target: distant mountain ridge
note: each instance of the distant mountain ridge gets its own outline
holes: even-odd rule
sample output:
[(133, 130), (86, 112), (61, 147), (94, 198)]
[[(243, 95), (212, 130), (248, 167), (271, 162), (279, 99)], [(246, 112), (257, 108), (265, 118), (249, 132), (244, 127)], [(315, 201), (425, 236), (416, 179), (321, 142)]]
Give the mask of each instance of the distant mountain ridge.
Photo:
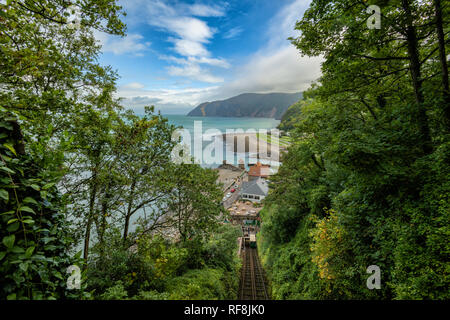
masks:
[(270, 93), (266, 94), (252, 93), (246, 93), (235, 96), (228, 99), (210, 102), (205, 102), (200, 104), (186, 115), (191, 116), (220, 117), (260, 117), (280, 119), (288, 108), (288, 107), (302, 98), (302, 92), (296, 93)]

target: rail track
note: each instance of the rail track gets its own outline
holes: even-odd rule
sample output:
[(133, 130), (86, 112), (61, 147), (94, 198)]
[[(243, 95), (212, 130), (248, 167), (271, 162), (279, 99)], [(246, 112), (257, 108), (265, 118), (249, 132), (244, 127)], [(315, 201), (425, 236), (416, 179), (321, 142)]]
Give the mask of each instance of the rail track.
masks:
[(239, 300), (268, 300), (269, 298), (266, 282), (263, 269), (260, 263), (256, 248), (245, 247), (245, 250), (242, 251), (243, 261), (239, 294)]

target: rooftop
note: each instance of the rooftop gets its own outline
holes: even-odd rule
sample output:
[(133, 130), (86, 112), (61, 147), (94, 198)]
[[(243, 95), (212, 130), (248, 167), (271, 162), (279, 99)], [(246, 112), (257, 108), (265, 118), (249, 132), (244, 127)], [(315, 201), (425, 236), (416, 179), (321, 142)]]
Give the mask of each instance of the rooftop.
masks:
[(248, 175), (250, 176), (267, 177), (270, 175), (271, 175), (270, 165), (266, 165), (262, 164), (258, 161), (255, 165), (251, 166), (249, 169)]
[(244, 181), (242, 184), (241, 194), (249, 194), (256, 195), (265, 196), (268, 194), (269, 188), (267, 182), (260, 178), (257, 179), (252, 181), (246, 182)]

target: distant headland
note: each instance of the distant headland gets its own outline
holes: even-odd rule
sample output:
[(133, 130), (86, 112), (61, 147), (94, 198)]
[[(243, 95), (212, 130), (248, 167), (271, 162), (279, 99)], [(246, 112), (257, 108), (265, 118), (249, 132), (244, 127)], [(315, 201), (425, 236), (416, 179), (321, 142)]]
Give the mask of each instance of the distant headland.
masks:
[(302, 98), (302, 92), (296, 93), (269, 93), (265, 94), (257, 93), (244, 93), (225, 100), (221, 100), (210, 102), (205, 102), (200, 104), (186, 115), (190, 116), (219, 117), (251, 117), (268, 118), (281, 119), (282, 115), (287, 111), (288, 107)]

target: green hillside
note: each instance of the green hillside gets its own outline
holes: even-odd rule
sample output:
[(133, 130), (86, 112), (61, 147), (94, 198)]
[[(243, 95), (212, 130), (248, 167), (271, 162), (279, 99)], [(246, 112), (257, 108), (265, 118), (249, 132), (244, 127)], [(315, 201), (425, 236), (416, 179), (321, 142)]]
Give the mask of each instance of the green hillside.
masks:
[(260, 117), (280, 119), (290, 105), (302, 98), (302, 92), (297, 93), (272, 93), (266, 94), (250, 93), (246, 93), (224, 100), (203, 103), (199, 105), (188, 114), (188, 116), (230, 117)]

